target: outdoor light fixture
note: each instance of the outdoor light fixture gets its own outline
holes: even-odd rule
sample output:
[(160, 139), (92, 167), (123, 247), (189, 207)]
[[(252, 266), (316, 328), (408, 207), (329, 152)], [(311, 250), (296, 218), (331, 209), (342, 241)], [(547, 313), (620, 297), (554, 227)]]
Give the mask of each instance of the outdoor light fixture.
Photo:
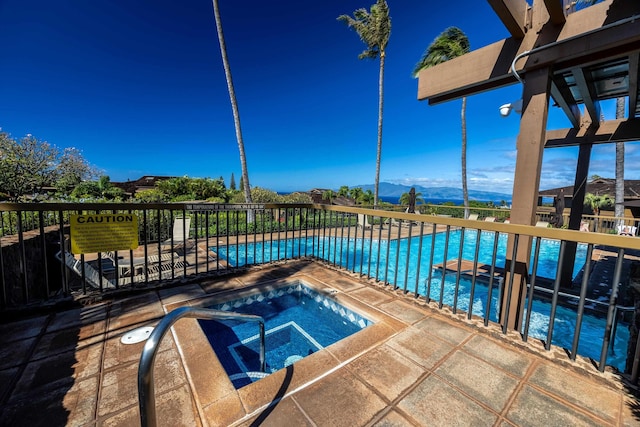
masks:
[(512, 103), (505, 104), (499, 107), (499, 109), (501, 116), (506, 117), (509, 115), (512, 110), (513, 110), (517, 113), (521, 113), (522, 111), (522, 99)]

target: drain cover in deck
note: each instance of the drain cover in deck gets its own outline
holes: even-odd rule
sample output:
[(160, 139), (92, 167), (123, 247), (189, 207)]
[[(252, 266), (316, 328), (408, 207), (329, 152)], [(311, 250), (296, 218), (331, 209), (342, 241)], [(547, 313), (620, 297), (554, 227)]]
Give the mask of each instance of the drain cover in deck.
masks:
[(121, 343), (126, 344), (135, 344), (146, 340), (149, 336), (153, 330), (153, 327), (142, 327), (130, 331), (124, 334), (121, 339)]

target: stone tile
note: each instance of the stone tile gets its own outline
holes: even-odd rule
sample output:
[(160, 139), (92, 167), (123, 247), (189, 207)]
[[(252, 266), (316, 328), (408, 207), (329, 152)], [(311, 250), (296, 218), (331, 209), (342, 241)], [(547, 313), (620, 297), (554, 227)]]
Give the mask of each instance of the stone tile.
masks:
[(42, 336), (35, 348), (33, 358), (42, 358), (76, 349), (80, 349), (90, 347), (97, 345), (101, 346), (101, 342), (103, 341), (106, 328), (106, 321), (102, 320), (84, 326), (62, 329), (58, 328), (53, 331)]
[[(621, 395), (613, 390), (589, 380), (583, 376), (578, 375), (565, 369), (545, 363), (541, 363), (535, 370), (529, 379), (529, 382), (536, 385), (545, 391), (553, 394), (574, 404), (590, 411), (594, 414), (611, 422), (618, 420), (621, 400)], [(593, 393), (594, 388), (598, 388), (598, 393)]]
[(383, 341), (394, 334), (395, 330), (389, 326), (384, 322), (380, 322), (369, 326), (353, 335), (339, 341), (326, 348), (326, 349), (340, 361), (345, 361), (352, 358)]
[(188, 373), (196, 398), (204, 408), (230, 394), (234, 395), (239, 402), (236, 391), (207, 339), (199, 326), (197, 319), (184, 319), (174, 325), (177, 343), (184, 361), (184, 366)]
[(324, 378), (323, 380), (313, 384), (296, 394), (294, 398), (298, 404), (314, 423), (320, 426), (330, 425), (336, 427), (343, 426), (348, 427), (364, 425), (386, 406), (382, 399), (346, 370), (342, 369)]
[(107, 317), (107, 304), (105, 303), (98, 304), (71, 310), (67, 310), (56, 314), (55, 315), (47, 327), (46, 332), (49, 333), (65, 329), (82, 329), (91, 330), (88, 328), (82, 328), (96, 324), (100, 324), (104, 325)]
[(631, 396), (625, 396), (623, 400), (622, 412), (621, 417), (621, 425), (626, 426), (640, 426), (640, 402), (637, 397)]
[(79, 426), (91, 425), (94, 419), (97, 396), (98, 380), (96, 376), (73, 384), (52, 390), (46, 393), (35, 393), (27, 398), (16, 401), (5, 408), (0, 425), (15, 426), (43, 427), (68, 425)]
[(399, 353), (411, 359), (425, 368), (430, 369), (453, 349), (453, 346), (443, 341), (432, 337), (421, 330), (411, 326), (388, 341), (388, 345)]
[(473, 333), (470, 330), (461, 325), (456, 325), (440, 318), (430, 317), (413, 325), (419, 329), (420, 329), (436, 336), (455, 345), (459, 345)]
[(464, 350), (489, 363), (499, 367), (516, 376), (523, 377), (532, 363), (532, 359), (524, 352), (511, 349), (499, 344), (485, 336), (477, 335), (464, 345)]
[(575, 410), (574, 408), (563, 405), (560, 401), (554, 399), (549, 396), (538, 391), (529, 386), (525, 386), (519, 393), (506, 415), (507, 419), (516, 425), (524, 427), (531, 426), (602, 426), (603, 422), (590, 418), (584, 414)]
[(515, 390), (519, 381), (485, 362), (472, 357), (462, 351), (456, 351), (443, 362), (434, 372), (436, 374), (474, 398), (488, 406), (496, 412), (501, 412)]
[[(108, 333), (104, 347), (104, 358), (103, 367), (107, 369), (129, 362), (139, 361), (145, 341), (133, 344), (125, 344), (121, 342), (121, 338), (127, 333), (134, 329), (145, 326), (155, 326), (158, 322), (146, 322), (133, 326), (125, 330)], [(175, 347), (173, 336), (169, 331), (164, 336), (159, 345), (158, 352), (162, 352)]]
[(205, 281), (199, 285), (205, 290), (205, 292), (210, 294), (237, 288), (244, 286), (239, 280), (234, 277), (223, 277)]
[(397, 412), (393, 410), (388, 412), (384, 417), (377, 422), (372, 425), (379, 427), (412, 427), (415, 425), (409, 421)]
[(38, 338), (29, 338), (13, 342), (9, 345), (4, 345), (0, 346), (0, 369), (5, 369), (15, 367), (26, 363), (29, 356), (31, 347), (33, 346), (37, 339)]
[(163, 304), (175, 303), (187, 300), (204, 296), (206, 293), (202, 287), (197, 284), (191, 284), (182, 286), (163, 289), (159, 290), (159, 295)]
[(405, 390), (415, 383), (418, 378), (425, 373), (425, 370), (410, 360), (404, 357), (386, 345), (382, 345), (370, 351), (347, 365), (348, 369), (352, 371), (386, 398), (390, 401), (394, 400)]
[(299, 388), (329, 371), (337, 366), (338, 362), (330, 353), (323, 349), (298, 361), (284, 369), (281, 369), (258, 381), (243, 387), (237, 391), (247, 412), (250, 413), (262, 407), (271, 403), (275, 399), (283, 397), (286, 393)]
[(207, 425), (211, 427), (226, 427), (230, 425), (234, 422), (243, 418), (246, 414), (245, 410), (241, 402), (236, 393), (226, 395), (226, 396), (212, 404), (204, 407), (203, 410), (203, 416)]
[(42, 331), (46, 325), (48, 320), (48, 316), (38, 316), (40, 317), (0, 324), (0, 347), (3, 347), (10, 342), (21, 341), (38, 336)]
[(157, 323), (165, 314), (164, 310), (159, 301), (139, 308), (125, 309), (118, 309), (111, 313), (108, 324), (108, 330), (109, 336), (113, 336), (115, 334), (121, 334), (134, 328), (146, 325), (152, 322)]
[[(103, 374), (103, 380), (98, 412), (98, 416), (105, 416), (121, 410), (132, 404), (138, 402), (138, 390), (137, 385), (138, 363), (131, 363)], [(172, 349), (157, 354), (154, 365), (154, 371), (153, 380), (156, 393), (160, 394), (187, 383), (186, 378), (178, 352)]]
[(239, 424), (238, 427), (250, 427), (254, 426), (269, 427), (294, 426), (298, 427), (309, 426), (315, 426), (305, 415), (296, 404), (292, 398), (286, 398), (276, 404), (262, 411), (256, 416), (245, 422)]
[[(202, 425), (198, 412), (187, 385), (183, 385), (177, 389), (161, 394), (156, 394), (156, 419), (158, 427), (191, 426), (197, 427)], [(139, 407), (136, 399), (133, 406), (126, 410), (104, 419), (99, 425), (106, 427), (126, 427), (138, 425), (140, 422)]]
[(76, 381), (98, 374), (100, 369), (101, 343), (76, 351), (71, 351), (60, 353), (31, 362), (27, 365), (10, 399), (15, 400), (27, 396), (37, 395), (72, 384)]
[(360, 283), (343, 278), (338, 277), (334, 279), (330, 279), (328, 283), (332, 286), (344, 292), (349, 292), (364, 287), (363, 283)]
[(374, 289), (369, 287), (363, 287), (365, 288), (358, 289), (349, 293), (349, 295), (361, 301), (375, 306), (393, 299), (393, 296), (383, 292)]
[(491, 412), (434, 376), (429, 376), (404, 398), (399, 402), (397, 406), (412, 417), (422, 426), (492, 426), (498, 418), (497, 414)]
[(383, 310), (387, 313), (409, 324), (413, 324), (427, 316), (426, 311), (411, 304), (399, 300), (395, 300), (387, 303), (381, 304), (379, 308)]
[(112, 318), (117, 318), (121, 316), (125, 316), (132, 313), (146, 313), (156, 311), (160, 306), (161, 308), (160, 300), (156, 292), (147, 292), (116, 300), (111, 303), (109, 310), (109, 316)]

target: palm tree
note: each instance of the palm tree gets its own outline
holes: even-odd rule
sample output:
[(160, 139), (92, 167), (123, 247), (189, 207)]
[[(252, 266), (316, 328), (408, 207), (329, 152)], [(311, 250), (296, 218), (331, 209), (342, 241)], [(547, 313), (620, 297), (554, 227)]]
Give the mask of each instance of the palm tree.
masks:
[[(450, 60), (470, 52), (470, 47), (469, 40), (463, 31), (456, 27), (449, 27), (443, 32), (430, 44), (420, 60), (416, 65), (413, 71), (413, 76), (417, 77), (420, 71)], [(461, 117), (462, 145), (461, 154), (463, 202), (465, 210), (464, 217), (468, 219), (469, 213), (469, 206), (467, 182), (466, 157), (467, 145), (466, 118), (466, 97), (462, 97)]]
[(339, 196), (344, 197), (348, 197), (349, 193), (349, 187), (345, 185), (344, 185), (340, 187), (339, 188), (337, 194)]
[[(410, 200), (410, 196), (409, 192), (406, 192), (401, 195), (398, 203), (401, 205), (408, 205)], [(421, 192), (417, 192), (415, 193), (416, 199), (416, 204), (422, 204), (424, 203), (424, 199), (422, 198), (422, 194)]]
[[(615, 182), (615, 202), (614, 215), (618, 218), (623, 218), (625, 214), (624, 211), (624, 163), (625, 149), (624, 142), (615, 142), (616, 150)], [(625, 116), (625, 97), (618, 97), (616, 100), (616, 119), (623, 119)], [(617, 225), (623, 225), (623, 219), (619, 219)]]
[(362, 196), (363, 192), (362, 188), (358, 187), (355, 187), (350, 189), (350, 197), (358, 204)]
[(384, 93), (383, 89), (384, 73), (384, 67), (386, 55), (386, 47), (390, 36), (391, 28), (391, 20), (389, 16), (389, 9), (385, 0), (378, 0), (375, 4), (371, 6), (370, 12), (363, 8), (355, 10), (353, 18), (347, 15), (341, 15), (337, 19), (346, 23), (349, 27), (354, 29), (358, 34), (360, 38), (367, 46), (365, 50), (359, 55), (359, 59), (373, 59), (380, 58), (379, 77), (378, 87), (379, 93), (379, 99), (377, 141), (376, 171), (374, 185), (374, 209), (377, 205), (379, 192), (379, 183), (381, 156), (383, 119), (383, 107)]
[(359, 200), (361, 204), (368, 206), (372, 205), (375, 201), (374, 194), (371, 190), (367, 189), (361, 195)]
[(333, 190), (329, 189), (329, 190), (324, 191), (322, 195), (323, 200), (328, 200), (330, 205), (332, 202), (333, 198), (335, 198), (336, 194)]
[[(248, 172), (244, 146), (241, 128), (239, 111), (232, 78), (221, 21), (218, 4), (218, 0), (212, 0), (217, 33), (222, 57), (226, 80), (232, 108), (236, 135), (239, 151), (242, 172), (241, 181), (245, 196), (246, 203), (252, 203)], [(248, 221), (253, 223), (253, 210), (248, 211)]]
[[(601, 208), (610, 207), (615, 201), (611, 199), (609, 195), (595, 195), (591, 193), (586, 193), (584, 200), (584, 204), (589, 207), (594, 215), (598, 217)], [(598, 232), (598, 226), (599, 220), (597, 217), (594, 226), (594, 231)]]

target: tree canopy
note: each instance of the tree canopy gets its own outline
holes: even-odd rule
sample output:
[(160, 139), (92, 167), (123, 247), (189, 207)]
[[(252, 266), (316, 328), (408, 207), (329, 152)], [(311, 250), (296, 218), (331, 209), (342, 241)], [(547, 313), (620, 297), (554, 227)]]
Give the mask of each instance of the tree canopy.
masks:
[(90, 166), (82, 156), (79, 150), (72, 148), (65, 149), (61, 152), (57, 147), (45, 141), (40, 140), (29, 134), (22, 138), (16, 139), (11, 138), (9, 134), (0, 131), (0, 190), (7, 193), (7, 197), (15, 202), (27, 196), (34, 197), (41, 193), (44, 187), (54, 187), (60, 191), (69, 191), (83, 180), (92, 178), (95, 174), (94, 168)]

